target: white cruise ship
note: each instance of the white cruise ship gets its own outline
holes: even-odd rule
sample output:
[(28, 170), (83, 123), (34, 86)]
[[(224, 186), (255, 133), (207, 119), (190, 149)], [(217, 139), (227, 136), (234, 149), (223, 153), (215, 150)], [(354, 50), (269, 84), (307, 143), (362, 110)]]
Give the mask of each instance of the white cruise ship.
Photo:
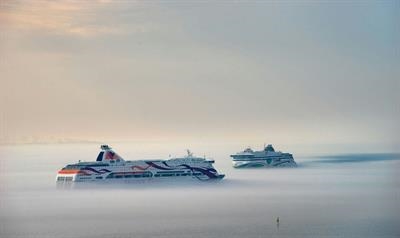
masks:
[(293, 158), (292, 154), (280, 152), (276, 152), (273, 147), (269, 144), (263, 150), (259, 151), (253, 151), (250, 147), (241, 152), (231, 155), (232, 159), (233, 167), (236, 168), (259, 167), (293, 167), (297, 166), (297, 165)]
[(217, 172), (213, 166), (214, 161), (203, 158), (193, 156), (189, 150), (187, 156), (180, 158), (174, 158), (166, 160), (144, 160), (126, 161), (117, 154), (107, 145), (101, 145), (102, 150), (95, 161), (91, 162), (79, 162), (74, 164), (70, 164), (63, 168), (59, 171), (56, 178), (57, 182), (75, 181), (73, 182), (112, 180), (110, 181), (129, 180), (169, 179), (173, 177), (181, 179), (196, 179), (204, 181), (207, 180), (220, 180), (225, 176)]

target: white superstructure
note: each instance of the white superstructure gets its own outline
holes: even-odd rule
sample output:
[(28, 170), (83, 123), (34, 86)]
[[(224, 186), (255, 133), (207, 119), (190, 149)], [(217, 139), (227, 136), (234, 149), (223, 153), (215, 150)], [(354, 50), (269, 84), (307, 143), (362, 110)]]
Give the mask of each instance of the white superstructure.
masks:
[(293, 167), (297, 166), (297, 165), (293, 158), (292, 154), (280, 152), (276, 152), (273, 147), (269, 144), (263, 150), (259, 151), (253, 151), (250, 147), (241, 152), (231, 155), (233, 164), (233, 167), (237, 168), (256, 167)]

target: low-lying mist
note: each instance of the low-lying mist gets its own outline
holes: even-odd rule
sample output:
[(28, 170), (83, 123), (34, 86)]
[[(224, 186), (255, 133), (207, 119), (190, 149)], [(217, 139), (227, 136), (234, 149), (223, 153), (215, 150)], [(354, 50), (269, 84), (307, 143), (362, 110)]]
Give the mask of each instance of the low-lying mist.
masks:
[[(94, 160), (98, 152), (96, 145), (34, 145), (1, 147), (0, 205), (0, 237), (181, 237), (356, 237), (397, 237), (400, 233), (398, 226), (400, 219), (399, 202), (399, 179), (400, 156), (396, 154), (353, 155), (309, 156), (293, 155), (300, 166), (296, 168), (259, 169), (232, 169), (229, 154), (237, 151), (226, 151), (222, 149), (212, 154), (215, 161), (215, 169), (227, 176), (220, 182), (184, 181), (159, 181), (107, 183), (74, 184), (70, 186), (57, 186), (55, 180), (56, 172), (66, 164), (84, 160)], [(143, 159), (168, 158), (169, 153), (180, 155), (177, 147), (148, 150), (142, 150), (124, 145), (114, 150), (126, 159)], [(202, 153), (211, 153), (204, 147)], [(276, 222), (278, 216), (280, 220), (279, 226)]]

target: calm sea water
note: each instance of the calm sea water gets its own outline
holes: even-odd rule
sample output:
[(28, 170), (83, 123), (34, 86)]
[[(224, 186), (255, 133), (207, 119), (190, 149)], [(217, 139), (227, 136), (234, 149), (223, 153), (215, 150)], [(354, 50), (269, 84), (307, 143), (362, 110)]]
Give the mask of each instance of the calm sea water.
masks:
[[(242, 238), (249, 237), (400, 237), (400, 156), (396, 154), (366, 154), (311, 156), (294, 155), (300, 167), (292, 169), (258, 169), (236, 170), (231, 167), (229, 155), (232, 151), (217, 150), (213, 153), (213, 148), (204, 149), (204, 153), (213, 154), (216, 161), (215, 167), (227, 176), (219, 183), (189, 182), (183, 183), (151, 182), (138, 184), (124, 183), (112, 185), (102, 185), (64, 189), (57, 188), (55, 182), (56, 172), (66, 164), (82, 160), (94, 160), (98, 152), (97, 145), (46, 145), (4, 146), (0, 148), (0, 237), (53, 237), (163, 237), (167, 238), (194, 237)], [(175, 147), (165, 147), (120, 145), (115, 150), (127, 159), (154, 158), (167, 158), (169, 153), (178, 153), (181, 148)], [(280, 217), (280, 225), (276, 224), (276, 217)]]

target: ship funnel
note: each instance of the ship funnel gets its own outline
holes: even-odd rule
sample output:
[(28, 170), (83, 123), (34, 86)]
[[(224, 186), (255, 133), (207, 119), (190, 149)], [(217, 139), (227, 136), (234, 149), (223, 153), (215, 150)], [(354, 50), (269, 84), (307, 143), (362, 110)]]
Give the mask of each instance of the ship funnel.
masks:
[(100, 147), (102, 151), (99, 154), (96, 160), (96, 161), (101, 162), (116, 163), (125, 161), (119, 155), (112, 150), (112, 148), (107, 145), (101, 145), (101, 147)]
[(274, 152), (275, 151), (272, 145), (270, 144), (268, 144), (264, 149), (264, 151), (269, 151)]

